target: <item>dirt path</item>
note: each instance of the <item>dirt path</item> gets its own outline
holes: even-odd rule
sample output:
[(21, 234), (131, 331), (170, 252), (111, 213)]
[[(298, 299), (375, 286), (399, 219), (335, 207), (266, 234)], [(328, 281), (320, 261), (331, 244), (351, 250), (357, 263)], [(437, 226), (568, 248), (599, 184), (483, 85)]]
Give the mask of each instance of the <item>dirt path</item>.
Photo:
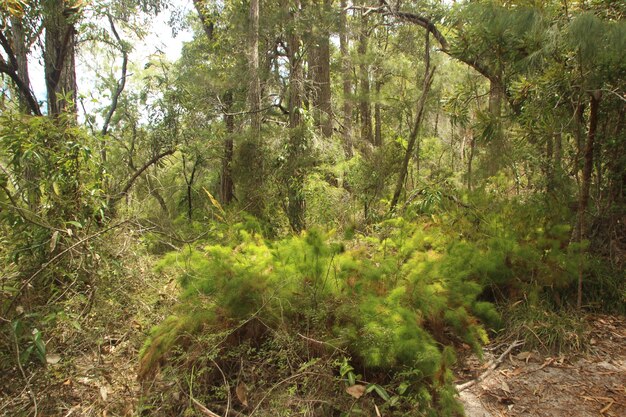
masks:
[[(462, 392), (460, 397), (465, 406), (468, 417), (530, 416), (544, 417), (571, 417), (626, 416), (626, 318), (612, 316), (591, 316), (589, 320), (591, 331), (588, 337), (589, 351), (584, 355), (577, 357), (560, 356), (556, 357), (541, 355), (536, 352), (519, 351), (511, 353), (505, 361), (482, 381)], [(483, 370), (475, 363), (467, 363), (478, 376)]]

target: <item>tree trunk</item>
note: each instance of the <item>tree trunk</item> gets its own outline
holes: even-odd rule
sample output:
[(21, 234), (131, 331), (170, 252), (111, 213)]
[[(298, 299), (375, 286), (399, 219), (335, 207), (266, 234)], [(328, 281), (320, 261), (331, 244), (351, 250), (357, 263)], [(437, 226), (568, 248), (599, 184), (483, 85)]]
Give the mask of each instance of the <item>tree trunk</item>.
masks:
[(234, 123), (234, 116), (228, 112), (230, 112), (233, 102), (233, 94), (229, 91), (224, 96), (224, 102), (225, 108), (224, 121), (226, 128), (226, 136), (224, 140), (224, 152), (222, 160), (221, 178), (220, 191), (222, 203), (226, 206), (232, 202), (234, 193), (234, 186), (232, 174), (233, 146), (233, 137), (235, 128)]
[[(11, 23), (12, 47), (17, 63), (17, 74), (25, 85), (30, 88), (30, 79), (28, 69), (28, 49), (26, 45), (26, 36), (21, 19), (11, 16)], [(29, 111), (30, 108), (28, 99), (18, 88), (20, 108), (24, 111)]]
[(70, 14), (66, 8), (64, 0), (54, 0), (46, 3), (47, 5), (44, 16), (45, 37), (44, 52), (44, 68), (48, 98), (48, 115), (58, 115), (65, 111), (76, 114), (77, 110), (76, 97), (77, 88), (75, 66), (75, 41), (76, 33), (74, 25), (71, 21), (75, 16), (75, 12)]
[(341, 0), (340, 7), (341, 7), (340, 16), (339, 36), (341, 57), (342, 77), (343, 99), (343, 144), (346, 157), (351, 158), (353, 154), (352, 125), (352, 83), (351, 66), (349, 56), (349, 39), (347, 23), (346, 0)]
[(359, 105), (361, 125), (361, 137), (364, 146), (365, 142), (373, 144), (372, 123), (371, 117), (369, 67), (367, 63), (368, 35), (368, 20), (367, 16), (362, 15), (361, 20), (361, 30), (359, 36), (359, 41), (358, 50), (360, 62), (359, 67), (360, 88), (359, 97)]
[(382, 83), (381, 81), (377, 81), (375, 85), (376, 95), (376, 102), (374, 108), (375, 131), (374, 134), (374, 146), (381, 146), (383, 142), (382, 141), (382, 123), (381, 108), (380, 99), (379, 99)]
[(258, 51), (259, 47), (259, 0), (250, 0), (250, 11), (249, 15), (250, 19), (249, 38), (249, 70), (251, 79), (249, 92), (250, 116), (251, 133), (254, 139), (259, 139), (260, 135), (262, 120), (260, 110), (261, 105), (259, 71), (259, 55)]
[(470, 150), (468, 158), (467, 184), (467, 188), (471, 193), (472, 189), (472, 168), (473, 160), (475, 153), (476, 141), (475, 137), (472, 132), (471, 134), (470, 132), (471, 137), (470, 140)]
[(329, 25), (328, 21), (331, 13), (331, 0), (318, 0), (321, 16), (317, 17), (320, 24), (315, 34), (316, 44), (313, 48), (315, 53), (315, 62), (310, 62), (313, 72), (314, 96), (315, 117), (317, 126), (321, 129), (322, 135), (327, 138), (331, 136), (333, 132), (331, 96), (330, 71), (330, 39)]
[[(581, 245), (586, 233), (585, 228), (585, 214), (588, 204), (590, 189), (590, 184), (593, 167), (593, 161), (594, 145), (597, 127), (598, 117), (598, 112), (601, 96), (601, 91), (595, 91), (591, 93), (590, 107), (589, 126), (584, 155), (584, 163), (579, 200), (578, 213), (578, 241)], [(581, 247), (581, 257), (579, 267), (578, 287), (577, 296), (577, 308), (581, 310), (582, 304), (583, 262), (584, 252)]]
[[(290, 72), (289, 77), (289, 123), (288, 166), (286, 179), (287, 183), (287, 214), (292, 230), (298, 233), (304, 229), (305, 224), (304, 173), (301, 166), (304, 156), (306, 141), (302, 127), (302, 119), (301, 110), (303, 103), (303, 70), (300, 44), (301, 40), (296, 29), (292, 27), (288, 34), (288, 56)], [(299, 18), (301, 5), (299, 0), (295, 0), (290, 13), (291, 24), (296, 23)]]
[(404, 185), (405, 178), (408, 172), (408, 167), (420, 129), (423, 118), (425, 104), (432, 82), (434, 73), (436, 69), (434, 66), (431, 70), (430, 63), (430, 32), (426, 30), (425, 43), (425, 68), (424, 77), (422, 85), (422, 93), (417, 104), (415, 119), (413, 127), (408, 141), (407, 148), (400, 172), (396, 184), (394, 193), (390, 207), (390, 211), (394, 210), (397, 204)]

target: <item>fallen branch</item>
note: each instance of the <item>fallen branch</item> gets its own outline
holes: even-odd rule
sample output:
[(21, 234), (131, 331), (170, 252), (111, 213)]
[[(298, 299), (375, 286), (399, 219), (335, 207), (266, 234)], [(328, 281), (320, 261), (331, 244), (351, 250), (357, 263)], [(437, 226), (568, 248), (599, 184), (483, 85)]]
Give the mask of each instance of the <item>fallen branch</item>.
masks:
[(515, 348), (523, 345), (525, 342), (520, 340), (516, 340), (495, 360), (490, 363), (486, 371), (481, 374), (478, 378), (456, 386), (456, 389), (459, 393), (472, 386), (482, 381), (502, 363), (506, 358), (509, 353)]

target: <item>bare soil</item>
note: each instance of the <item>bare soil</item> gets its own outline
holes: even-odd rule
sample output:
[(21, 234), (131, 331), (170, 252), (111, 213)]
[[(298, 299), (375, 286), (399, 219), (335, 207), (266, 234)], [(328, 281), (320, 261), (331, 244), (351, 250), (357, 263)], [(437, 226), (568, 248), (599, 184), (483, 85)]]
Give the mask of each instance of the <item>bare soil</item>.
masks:
[[(511, 353), (505, 361), (482, 381), (460, 393), (468, 417), (524, 416), (551, 417), (619, 417), (626, 416), (626, 318), (618, 316), (594, 315), (588, 317), (590, 329), (587, 342), (588, 348), (587, 352), (573, 356), (562, 355), (552, 356), (520, 349)], [(475, 378), (486, 369), (476, 358), (469, 358), (461, 369), (461, 373)], [(495, 351), (486, 355), (486, 361), (498, 356)]]

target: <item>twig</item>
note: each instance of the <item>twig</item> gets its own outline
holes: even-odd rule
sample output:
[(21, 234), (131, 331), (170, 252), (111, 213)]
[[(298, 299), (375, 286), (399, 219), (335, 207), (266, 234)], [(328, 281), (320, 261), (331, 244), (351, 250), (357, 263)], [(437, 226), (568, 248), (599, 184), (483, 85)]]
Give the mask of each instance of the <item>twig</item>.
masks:
[(220, 373), (222, 375), (225, 386), (227, 390), (227, 404), (225, 414), (224, 412), (225, 417), (229, 415), (231, 403), (231, 399), (230, 386), (224, 373), (220, 367), (214, 359), (211, 360), (216, 367)]
[(341, 352), (346, 353), (346, 351), (328, 342), (317, 340), (298, 333), (297, 335), (302, 338), (309, 341), (322, 345), (327, 345), (331, 347), (335, 350)]
[(201, 403), (199, 401), (192, 397), (190, 397), (191, 400), (194, 404), (199, 410), (201, 412), (205, 415), (206, 415), (210, 417), (222, 417), (217, 414), (213, 412), (206, 407)]
[(120, 226), (128, 222), (128, 219), (120, 222), (106, 228), (98, 232), (88, 236), (80, 240), (59, 253), (45, 263), (33, 274), (24, 282), (15, 296), (3, 314), (6, 316), (23, 290), (42, 272), (50, 265), (60, 258), (65, 254), (83, 243), (96, 237)]
[(481, 374), (478, 378), (456, 386), (457, 392), (460, 392), (482, 381), (502, 363), (510, 352), (515, 348), (523, 345), (525, 342), (520, 340), (516, 340), (495, 360), (491, 362), (487, 370)]
[(28, 391), (33, 403), (34, 407), (34, 417), (37, 417), (38, 413), (38, 407), (36, 397), (24, 370), (21, 363), (20, 356), (19, 344), (16, 332), (14, 328), (12, 330), (16, 352), (16, 358), (18, 367), (23, 377)]
[(252, 417), (266, 398), (272, 393), (274, 389), (288, 381), (304, 376), (309, 375), (319, 375), (318, 373), (312, 372), (303, 372), (291, 376), (284, 379), (278, 382), (271, 387), (261, 399), (257, 404), (248, 417)]

